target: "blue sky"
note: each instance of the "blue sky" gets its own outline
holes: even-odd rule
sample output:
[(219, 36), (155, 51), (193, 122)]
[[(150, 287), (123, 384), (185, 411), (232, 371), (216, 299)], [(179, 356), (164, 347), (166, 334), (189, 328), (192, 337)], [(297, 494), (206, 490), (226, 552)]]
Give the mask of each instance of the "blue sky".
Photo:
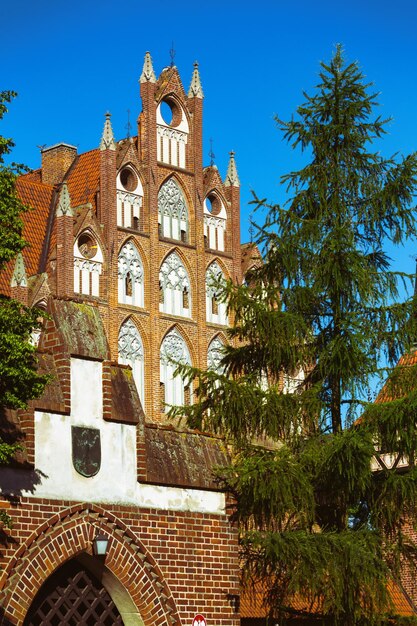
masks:
[[(396, 152), (406, 154), (417, 149), (417, 3), (411, 0), (352, 0), (348, 2), (321, 0), (281, 1), (213, 0), (209, 2), (154, 0), (71, 0), (16, 0), (1, 2), (2, 48), (1, 88), (20, 92), (0, 128), (0, 134), (13, 137), (16, 143), (13, 159), (38, 168), (40, 159), (38, 147), (63, 141), (77, 145), (80, 152), (97, 147), (101, 134), (106, 110), (110, 110), (117, 139), (126, 135), (127, 108), (134, 126), (140, 107), (138, 83), (145, 51), (150, 50), (156, 73), (171, 62), (169, 52), (173, 41), (176, 52), (175, 61), (188, 91), (194, 61), (198, 59), (205, 97), (204, 106), (205, 164), (209, 163), (210, 137), (220, 172), (225, 175), (229, 150), (235, 150), (242, 187), (242, 240), (248, 240), (251, 189), (272, 202), (285, 198), (279, 184), (280, 176), (301, 165), (300, 155), (283, 142), (273, 119), (274, 113), (287, 120), (302, 101), (302, 90), (310, 91), (317, 81), (319, 62), (330, 58), (337, 43), (343, 43), (348, 61), (358, 60), (369, 81), (373, 81), (380, 96), (379, 114), (393, 117), (388, 135), (378, 147), (386, 157)], [(417, 244), (410, 241), (404, 250), (392, 252), (397, 268), (413, 272)]]

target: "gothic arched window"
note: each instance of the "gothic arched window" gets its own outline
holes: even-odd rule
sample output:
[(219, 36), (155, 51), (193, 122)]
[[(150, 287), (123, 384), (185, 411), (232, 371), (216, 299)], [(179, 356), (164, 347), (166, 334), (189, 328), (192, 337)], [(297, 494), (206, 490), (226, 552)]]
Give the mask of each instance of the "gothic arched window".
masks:
[(224, 353), (224, 343), (218, 338), (220, 337), (215, 337), (209, 345), (207, 355), (207, 369), (212, 371), (218, 374), (224, 374), (224, 367), (221, 363)]
[(171, 178), (160, 187), (158, 198), (158, 219), (160, 235), (167, 238), (174, 239), (184, 242), (188, 242), (188, 213), (186, 203), (183, 195), (177, 183)]
[(206, 275), (206, 317), (207, 321), (219, 324), (226, 325), (228, 324), (226, 309), (226, 303), (221, 300), (220, 295), (221, 287), (225, 280), (224, 275), (218, 263), (215, 261), (207, 268)]
[(118, 359), (119, 363), (131, 366), (134, 378), (140, 399), (143, 404), (144, 398), (144, 357), (143, 346), (139, 331), (130, 318), (120, 328), (118, 340)]
[(98, 297), (100, 294), (100, 276), (102, 272), (103, 260), (103, 255), (100, 247), (94, 235), (88, 231), (83, 231), (78, 237), (74, 244), (74, 292)]
[(162, 264), (159, 274), (160, 295), (159, 299), (160, 305), (160, 311), (163, 312), (186, 317), (190, 317), (191, 311), (190, 281), (186, 270), (179, 256), (173, 251), (165, 260)]
[(143, 190), (141, 182), (134, 169), (130, 166), (125, 166), (119, 173), (117, 177), (117, 225), (126, 228), (130, 228), (135, 230), (139, 230), (140, 224), (140, 218), (143, 196)]
[(174, 377), (174, 373), (179, 363), (191, 365), (191, 360), (187, 346), (181, 335), (174, 328), (165, 337), (161, 345), (160, 356), (160, 389), (161, 411), (166, 411), (165, 405), (183, 405), (191, 402), (191, 387), (178, 375)]
[(132, 304), (136, 306), (143, 307), (144, 303), (143, 265), (138, 251), (135, 245), (130, 240), (121, 248), (118, 259), (118, 299), (119, 303)]
[(227, 213), (223, 202), (220, 197), (216, 192), (212, 191), (207, 196), (204, 201), (204, 229), (205, 247), (216, 250), (225, 251), (226, 247), (226, 231)]

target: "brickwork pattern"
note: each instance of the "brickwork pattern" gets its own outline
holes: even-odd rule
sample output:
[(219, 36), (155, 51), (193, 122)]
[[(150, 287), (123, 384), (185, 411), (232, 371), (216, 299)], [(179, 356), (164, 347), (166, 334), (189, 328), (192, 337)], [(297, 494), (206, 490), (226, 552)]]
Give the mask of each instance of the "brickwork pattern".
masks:
[(98, 529), (111, 538), (105, 565), (127, 589), (147, 626), (190, 624), (195, 613), (204, 613), (209, 623), (225, 626), (238, 626), (238, 616), (227, 598), (227, 594), (238, 594), (238, 581), (237, 536), (224, 516), (183, 512), (172, 512), (116, 506), (99, 507), (91, 504), (63, 502), (32, 498), (23, 500), (9, 511), (15, 523), (4, 544), (1, 556), (0, 603), (4, 610), (4, 618), (13, 624), (21, 625), (28, 609), (40, 587), (59, 565), (83, 551), (91, 554), (92, 541)]
[(62, 182), (65, 175), (76, 157), (77, 151), (76, 147), (64, 144), (60, 144), (46, 149), (42, 151), (42, 182), (51, 185), (55, 185)]

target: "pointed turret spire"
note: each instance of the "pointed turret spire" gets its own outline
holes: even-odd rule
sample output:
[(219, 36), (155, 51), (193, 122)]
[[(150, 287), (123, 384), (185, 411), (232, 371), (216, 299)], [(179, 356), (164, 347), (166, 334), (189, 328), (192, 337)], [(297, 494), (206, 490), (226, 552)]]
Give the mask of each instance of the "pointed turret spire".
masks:
[(156, 77), (154, 71), (151, 57), (149, 52), (146, 52), (144, 61), (143, 70), (139, 80), (140, 83), (148, 82), (155, 83), (156, 81)]
[(70, 197), (67, 184), (68, 183), (64, 182), (61, 188), (58, 205), (57, 207), (56, 214), (57, 217), (68, 215), (73, 216), (73, 210), (72, 212)]
[(27, 287), (27, 277), (24, 262), (23, 256), (21, 252), (19, 252), (16, 258), (14, 270), (11, 281), (11, 287)]
[(195, 97), (202, 98), (204, 97), (198, 67), (198, 62), (194, 62), (194, 69), (188, 95), (189, 98)]
[(237, 171), (234, 154), (235, 155), (234, 151), (230, 151), (230, 158), (227, 172), (224, 184), (227, 186), (233, 186), (240, 187), (240, 182)]
[(112, 150), (116, 149), (113, 132), (110, 120), (111, 116), (110, 112), (106, 112), (105, 117), (105, 122), (101, 141), (100, 146), (100, 150), (103, 151), (107, 149)]
[[(414, 292), (412, 308), (412, 315), (414, 324), (417, 326), (417, 255), (415, 258), (416, 264), (415, 271), (414, 288)], [(411, 352), (417, 351), (417, 337), (415, 329), (414, 331), (414, 335), (411, 347)]]

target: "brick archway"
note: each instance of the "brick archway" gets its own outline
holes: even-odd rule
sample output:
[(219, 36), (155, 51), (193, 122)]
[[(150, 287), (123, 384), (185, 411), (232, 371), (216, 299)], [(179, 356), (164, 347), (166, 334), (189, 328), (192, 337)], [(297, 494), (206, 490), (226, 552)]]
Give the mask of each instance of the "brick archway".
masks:
[(97, 506), (84, 504), (67, 509), (50, 519), (48, 524), (42, 525), (19, 550), (16, 554), (16, 559), (3, 574), (4, 586), (0, 593), (0, 604), (4, 611), (1, 623), (22, 626), (25, 617), (40, 587), (55, 570), (68, 560), (83, 555), (91, 561), (92, 542), (98, 530), (109, 536), (110, 542), (105, 564), (107, 575), (107, 590), (121, 609), (122, 618), (125, 606), (129, 617), (126, 622), (132, 626), (175, 626), (181, 623), (170, 591), (155, 561), (129, 529), (114, 516)]

